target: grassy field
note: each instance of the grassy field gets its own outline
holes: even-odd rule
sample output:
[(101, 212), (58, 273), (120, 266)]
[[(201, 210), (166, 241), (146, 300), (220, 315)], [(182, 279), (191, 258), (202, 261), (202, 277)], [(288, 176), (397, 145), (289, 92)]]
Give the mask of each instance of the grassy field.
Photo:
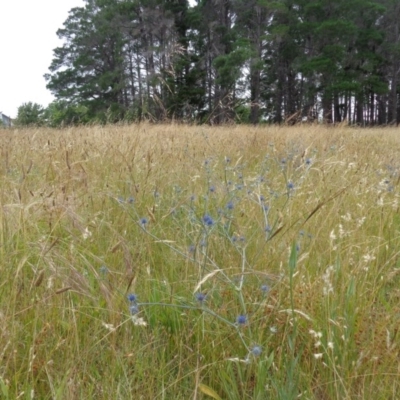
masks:
[(235, 399), (397, 399), (400, 392), (399, 334), (400, 264), (400, 131), (393, 128), (364, 130), (346, 127), (326, 128), (318, 126), (282, 127), (205, 127), (136, 125), (121, 127), (110, 126), (55, 130), (0, 130), (0, 399)]

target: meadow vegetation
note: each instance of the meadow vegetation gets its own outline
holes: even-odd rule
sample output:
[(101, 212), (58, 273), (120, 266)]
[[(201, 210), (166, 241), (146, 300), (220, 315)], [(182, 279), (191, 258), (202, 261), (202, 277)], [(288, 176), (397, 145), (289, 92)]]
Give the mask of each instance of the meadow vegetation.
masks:
[(0, 398), (5, 399), (269, 399), (395, 399), (400, 389), (399, 371), (400, 225), (399, 202), (400, 162), (399, 130), (311, 126), (280, 127), (147, 125), (83, 127), (56, 130), (43, 128), (0, 131)]

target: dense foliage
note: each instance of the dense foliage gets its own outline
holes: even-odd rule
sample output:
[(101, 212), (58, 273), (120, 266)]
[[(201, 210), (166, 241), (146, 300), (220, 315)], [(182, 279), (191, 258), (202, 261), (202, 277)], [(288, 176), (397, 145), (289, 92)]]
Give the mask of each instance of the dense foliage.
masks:
[(46, 110), (40, 105), (36, 103), (29, 102), (25, 103), (18, 107), (17, 116), (15, 123), (18, 126), (37, 126), (42, 125), (45, 121), (44, 115)]
[(66, 117), (65, 122), (91, 121), (108, 122), (149, 119), (155, 121), (172, 120), (204, 122), (217, 124), (233, 121), (257, 123), (261, 121), (284, 122), (319, 119), (329, 123), (344, 121), (364, 125), (396, 123), (400, 120), (399, 94), (400, 48), (399, 40), (400, 2), (389, 0), (311, 0), (199, 0), (190, 2), (185, 0), (85, 0), (85, 7), (73, 8), (58, 35), (65, 43), (54, 50), (54, 57), (47, 77), (47, 86), (62, 104), (64, 112), (71, 106), (73, 118)]

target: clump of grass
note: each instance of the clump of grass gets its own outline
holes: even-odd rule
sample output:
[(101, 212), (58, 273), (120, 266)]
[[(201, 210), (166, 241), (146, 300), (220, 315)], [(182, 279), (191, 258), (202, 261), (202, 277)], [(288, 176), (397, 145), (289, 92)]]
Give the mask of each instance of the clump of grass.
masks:
[(399, 172), (396, 130), (329, 129), (316, 126), (287, 128), (269, 127), (204, 127), (136, 125), (68, 129), (60, 131), (46, 129), (6, 131), (0, 138), (0, 268), (2, 276), (0, 287), (0, 391), (4, 398), (74, 399), (79, 398), (225, 398), (230, 399), (299, 398), (367, 398), (370, 393), (377, 393), (379, 398), (392, 398), (398, 386), (398, 298), (399, 240), (398, 193)]

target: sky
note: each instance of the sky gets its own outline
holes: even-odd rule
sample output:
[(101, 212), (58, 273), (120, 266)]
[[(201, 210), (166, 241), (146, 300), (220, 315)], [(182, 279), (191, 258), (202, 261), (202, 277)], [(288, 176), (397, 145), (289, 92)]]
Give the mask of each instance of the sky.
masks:
[(12, 118), (16, 118), (18, 107), (24, 103), (31, 102), (38, 103), (45, 107), (54, 99), (50, 92), (46, 88), (46, 82), (43, 76), (47, 72), (53, 57), (53, 49), (62, 45), (56, 34), (57, 30), (62, 27), (68, 16), (68, 12), (71, 8), (85, 5), (82, 0), (2, 0), (0, 11), (1, 16), (0, 25), (0, 112)]

